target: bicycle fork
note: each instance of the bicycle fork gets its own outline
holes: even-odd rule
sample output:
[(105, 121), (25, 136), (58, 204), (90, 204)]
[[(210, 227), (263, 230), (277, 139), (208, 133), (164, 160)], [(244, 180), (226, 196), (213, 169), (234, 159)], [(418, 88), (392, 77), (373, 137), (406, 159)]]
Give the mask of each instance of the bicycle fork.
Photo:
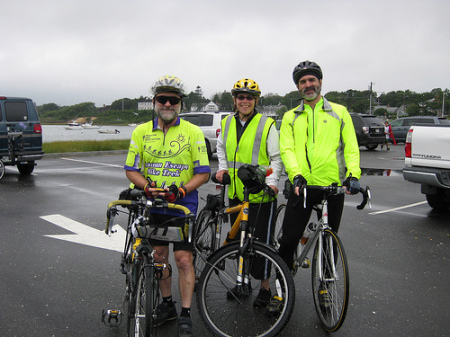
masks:
[(316, 258), (317, 267), (319, 272), (319, 279), (325, 282), (332, 282), (338, 280), (338, 276), (336, 271), (335, 258), (335, 252), (332, 237), (328, 236), (324, 239), (324, 231), (321, 231), (317, 243), (317, 248), (318, 254)]
[(241, 295), (245, 297), (251, 293), (251, 287), (249, 275), (250, 275), (250, 265), (248, 261), (245, 253), (247, 249), (249, 242), (251, 239), (250, 237), (246, 237), (247, 229), (248, 224), (246, 220), (241, 220), (241, 234), (239, 251), (238, 262), (238, 267), (236, 279), (236, 287), (235, 289), (238, 296)]

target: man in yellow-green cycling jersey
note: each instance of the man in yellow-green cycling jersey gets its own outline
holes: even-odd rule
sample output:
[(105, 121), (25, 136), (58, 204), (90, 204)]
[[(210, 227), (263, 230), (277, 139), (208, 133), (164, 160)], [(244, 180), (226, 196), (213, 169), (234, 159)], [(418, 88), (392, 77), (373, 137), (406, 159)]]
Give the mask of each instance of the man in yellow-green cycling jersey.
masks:
[[(321, 68), (315, 62), (303, 61), (294, 68), (293, 75), (294, 82), (301, 95), (300, 105), (284, 114), (280, 131), (280, 150), (282, 159), (292, 186), (288, 199), (283, 226), (283, 235), (280, 242), (279, 253), (289, 267), (293, 269), (293, 255), (311, 215), (313, 204), (321, 202), (321, 193), (317, 191), (308, 191), (305, 209), (301, 189), (307, 185), (315, 185), (326, 186), (336, 183), (347, 187), (346, 194), (357, 194), (360, 188), (359, 179), (361, 174), (359, 148), (351, 117), (345, 107), (331, 102), (321, 95), (322, 80), (323, 76)], [(344, 205), (345, 194), (339, 194), (328, 197), (329, 223), (333, 230), (337, 232), (339, 227)]]
[[(187, 207), (195, 214), (198, 207), (198, 194), (197, 189), (209, 179), (210, 169), (204, 136), (199, 127), (178, 118), (182, 107), (182, 99), (186, 96), (183, 83), (179, 78), (172, 76), (163, 76), (157, 79), (151, 90), (153, 97), (154, 110), (157, 116), (151, 121), (137, 126), (132, 135), (128, 154), (125, 165), (126, 176), (136, 187), (144, 189), (149, 198), (154, 198), (162, 195), (155, 188), (164, 189), (173, 193), (167, 197), (169, 202), (177, 203)], [(178, 319), (178, 336), (192, 336), (192, 321), (190, 315), (190, 309), (194, 290), (195, 274), (193, 266), (192, 243), (179, 242), (174, 244), (174, 256), (179, 272), (179, 283), (182, 308), (179, 319), (172, 299), (171, 284), (172, 279), (167, 268), (159, 283), (163, 301), (157, 308), (154, 326), (162, 325), (167, 321)], [(152, 246), (156, 251), (155, 258), (157, 262), (169, 263), (169, 248), (166, 242), (150, 240)], [(155, 223), (162, 223), (177, 215), (165, 209), (157, 209), (152, 212), (152, 216)]]

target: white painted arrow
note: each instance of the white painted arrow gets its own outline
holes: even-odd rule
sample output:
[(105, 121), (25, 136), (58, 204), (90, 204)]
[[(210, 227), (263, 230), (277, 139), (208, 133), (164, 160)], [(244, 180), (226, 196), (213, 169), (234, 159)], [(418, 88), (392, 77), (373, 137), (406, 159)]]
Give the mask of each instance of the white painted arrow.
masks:
[(114, 251), (123, 252), (126, 235), (126, 231), (119, 225), (113, 225), (112, 230), (117, 232), (110, 236), (108, 236), (103, 230), (99, 230), (58, 214), (43, 216), (39, 217), (75, 234), (53, 235), (44, 235), (48, 237), (80, 244)]

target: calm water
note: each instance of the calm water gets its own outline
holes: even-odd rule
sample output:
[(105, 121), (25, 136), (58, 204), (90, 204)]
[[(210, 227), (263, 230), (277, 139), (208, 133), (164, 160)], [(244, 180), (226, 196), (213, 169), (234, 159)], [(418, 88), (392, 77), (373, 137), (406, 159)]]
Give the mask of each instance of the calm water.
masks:
[[(42, 125), (43, 142), (46, 143), (58, 141), (77, 140), (97, 140), (120, 139), (130, 139), (133, 131), (135, 127), (125, 126), (101, 126), (100, 129), (92, 129), (70, 130), (66, 130), (64, 125)], [(117, 130), (121, 132), (117, 134), (102, 134), (97, 131), (100, 130)]]

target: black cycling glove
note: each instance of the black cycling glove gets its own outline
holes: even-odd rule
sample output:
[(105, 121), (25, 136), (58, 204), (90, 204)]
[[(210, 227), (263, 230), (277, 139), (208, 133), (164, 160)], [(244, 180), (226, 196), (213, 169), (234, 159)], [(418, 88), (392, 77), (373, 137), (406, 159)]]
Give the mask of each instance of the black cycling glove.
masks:
[(359, 192), (361, 187), (358, 179), (350, 176), (349, 175), (345, 181), (344, 180), (343, 186), (347, 187), (347, 189), (352, 195), (360, 193)]
[(293, 180), (293, 188), (298, 187), (301, 189), (301, 188), (306, 186), (307, 184), (307, 182), (305, 178), (301, 175), (296, 175)]

